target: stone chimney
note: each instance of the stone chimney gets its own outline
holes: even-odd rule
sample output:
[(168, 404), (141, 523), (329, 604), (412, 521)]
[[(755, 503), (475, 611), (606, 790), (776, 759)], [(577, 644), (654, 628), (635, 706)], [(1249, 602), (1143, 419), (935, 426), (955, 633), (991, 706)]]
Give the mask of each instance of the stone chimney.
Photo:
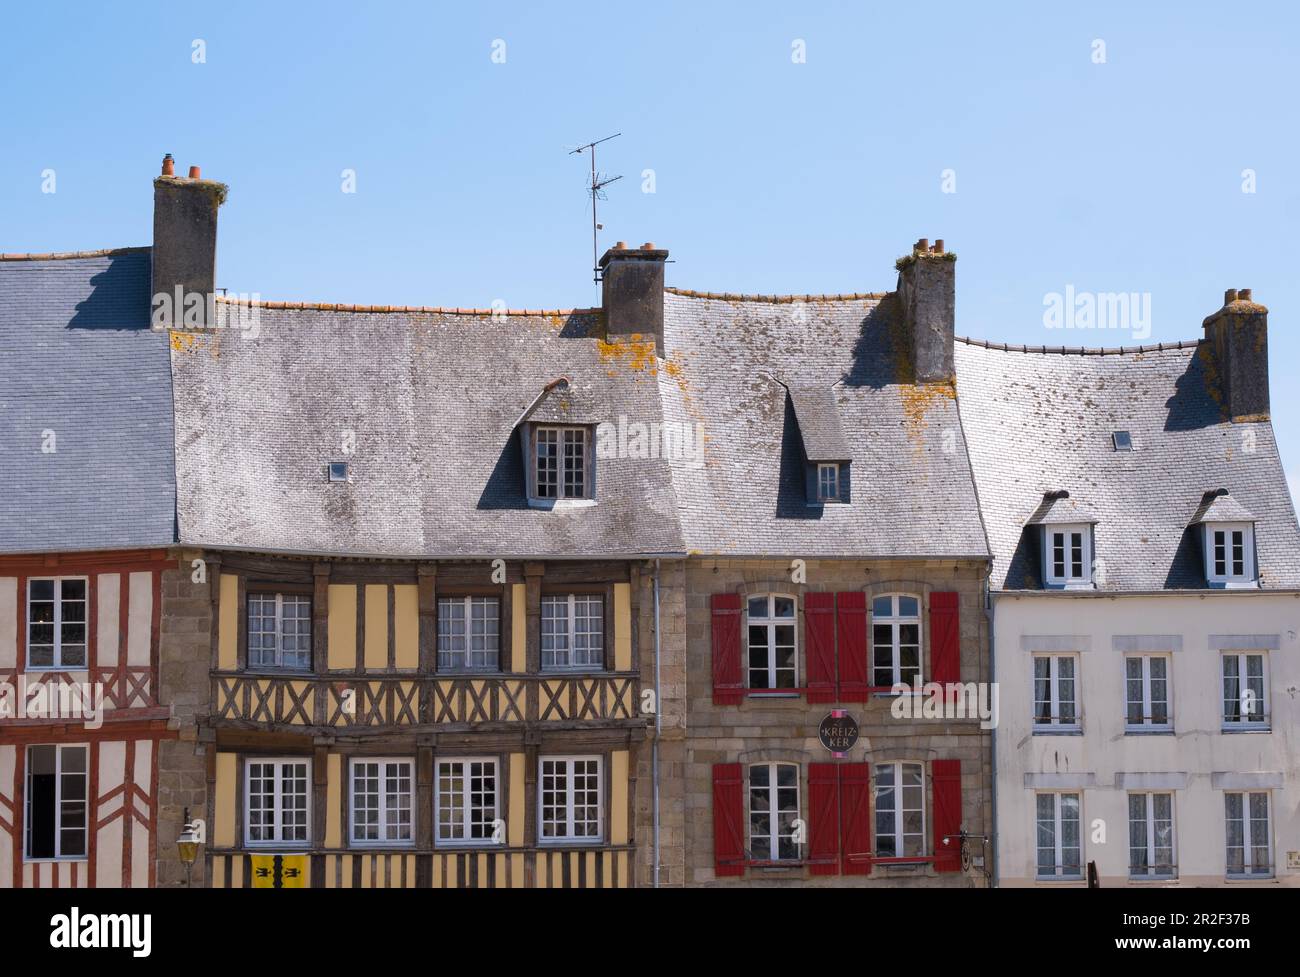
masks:
[(897, 291), (903, 316), (904, 334), (908, 343), (916, 382), (940, 382), (954, 380), (955, 278), (955, 254), (945, 252), (943, 240), (936, 240), (931, 248), (928, 239), (921, 239), (914, 246), (911, 254), (899, 259), (896, 265), (899, 272)]
[(618, 242), (601, 257), (599, 264), (602, 271), (602, 302), (605, 318), (607, 339), (613, 341), (617, 338), (626, 339), (634, 335), (654, 340), (658, 354), (662, 356), (664, 347), (664, 282), (665, 264), (669, 251), (655, 248), (654, 243), (645, 243), (639, 248), (628, 248), (625, 242)]
[(227, 187), (221, 183), (202, 179), (199, 166), (190, 167), (188, 177), (176, 177), (171, 153), (163, 159), (161, 175), (154, 180), (154, 227), (152, 253), (152, 322), (155, 327), (199, 327), (211, 324), (215, 290), (217, 212), (227, 195)]
[(1231, 420), (1252, 420), (1268, 418), (1270, 409), (1268, 369), (1267, 307), (1253, 302), (1251, 289), (1226, 289), (1223, 307), (1205, 319), (1203, 324), (1224, 406)]

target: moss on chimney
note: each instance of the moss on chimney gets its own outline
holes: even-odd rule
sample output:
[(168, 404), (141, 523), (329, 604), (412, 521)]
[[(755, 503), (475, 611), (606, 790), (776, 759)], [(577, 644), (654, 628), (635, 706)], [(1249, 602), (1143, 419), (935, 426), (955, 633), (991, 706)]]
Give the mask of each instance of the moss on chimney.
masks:
[(208, 194), (215, 207), (219, 207), (226, 202), (229, 190), (228, 185), (217, 181), (199, 179), (197, 180), (172, 176), (159, 176), (154, 179), (154, 186), (171, 186), (185, 188), (195, 188)]

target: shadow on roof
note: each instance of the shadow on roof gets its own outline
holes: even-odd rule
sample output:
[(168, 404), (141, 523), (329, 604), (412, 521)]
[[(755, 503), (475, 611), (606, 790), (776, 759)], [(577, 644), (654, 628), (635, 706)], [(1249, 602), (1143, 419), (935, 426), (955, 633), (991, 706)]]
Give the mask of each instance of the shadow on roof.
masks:
[(1220, 397), (1206, 366), (1206, 358), (1201, 352), (1206, 349), (1202, 344), (1189, 359), (1186, 371), (1175, 381), (1175, 393), (1165, 402), (1168, 412), (1164, 426), (1164, 431), (1189, 431), (1217, 425), (1224, 420)]
[(127, 254), (109, 258), (107, 268), (90, 278), (88, 295), (76, 305), (76, 311), (67, 324), (68, 329), (134, 331), (149, 330), (150, 290), (150, 267), (148, 254)]

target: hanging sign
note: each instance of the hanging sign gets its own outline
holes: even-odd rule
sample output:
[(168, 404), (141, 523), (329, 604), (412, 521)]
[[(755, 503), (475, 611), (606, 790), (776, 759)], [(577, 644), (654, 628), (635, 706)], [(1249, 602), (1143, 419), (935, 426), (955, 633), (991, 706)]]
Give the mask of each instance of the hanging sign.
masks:
[(819, 738), (821, 743), (836, 758), (844, 758), (858, 741), (859, 731), (857, 720), (845, 711), (837, 709), (828, 714), (822, 721), (819, 728)]

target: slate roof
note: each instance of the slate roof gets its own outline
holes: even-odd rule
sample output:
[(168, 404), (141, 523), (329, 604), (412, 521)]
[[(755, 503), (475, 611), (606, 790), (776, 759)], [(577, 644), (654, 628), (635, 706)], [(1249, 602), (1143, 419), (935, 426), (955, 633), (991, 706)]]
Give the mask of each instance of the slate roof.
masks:
[(1066, 490), (1052, 490), (1045, 493), (1040, 503), (1025, 522), (1026, 525), (1051, 525), (1094, 524), (1098, 521), (1095, 515), (1076, 498), (1071, 497)]
[(789, 393), (807, 457), (810, 462), (827, 462), (851, 460), (852, 456), (844, 431), (834, 391), (830, 385), (794, 385), (789, 387)]
[[(150, 263), (148, 249), (121, 249), (88, 257), (0, 260), (0, 552), (86, 551), (167, 545), (174, 539), (175, 495), (171, 385), (166, 337), (149, 329)], [(43, 453), (44, 431), (53, 431), (55, 452)]]
[[(703, 425), (705, 446), (703, 466), (678, 458), (672, 466), (684, 540), (691, 553), (804, 557), (988, 557), (952, 386), (911, 384), (908, 357), (897, 340), (899, 312), (893, 299), (870, 296), (799, 302), (669, 291), (665, 295), (665, 368), (658, 378), (667, 422)], [(853, 481), (851, 505), (807, 506), (800, 427), (786, 385), (793, 389), (819, 388), (830, 391), (848, 448)]]
[[(1065, 489), (1091, 509), (1098, 521), (1094, 535), (1104, 591), (1150, 591), (1206, 588), (1199, 540), (1190, 524), (1207, 490), (1222, 487), (1257, 518), (1256, 545), (1262, 588), (1300, 588), (1300, 533), (1270, 422), (1228, 423), (1207, 370), (1208, 349), (1203, 343), (1102, 354), (1011, 351), (959, 339), (955, 352), (958, 400), (994, 561), (990, 586), (1008, 591), (1041, 587), (1037, 540), (1024, 524), (1049, 490)], [(1114, 451), (1110, 434), (1117, 429), (1132, 431), (1134, 451)]]
[(1255, 517), (1222, 488), (1206, 493), (1202, 502), (1191, 520), (1191, 524), (1200, 524), (1214, 522), (1229, 522), (1248, 523), (1255, 522)]

